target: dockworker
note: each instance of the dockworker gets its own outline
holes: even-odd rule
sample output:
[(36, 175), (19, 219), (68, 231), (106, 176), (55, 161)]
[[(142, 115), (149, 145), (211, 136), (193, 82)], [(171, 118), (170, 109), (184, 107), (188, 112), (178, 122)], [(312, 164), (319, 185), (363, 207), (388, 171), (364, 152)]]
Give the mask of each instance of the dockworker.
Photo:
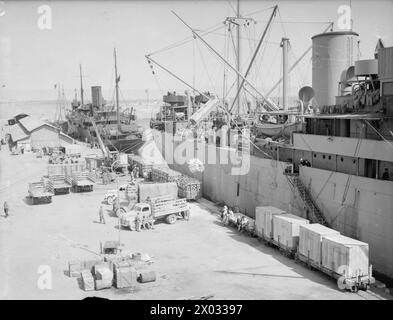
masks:
[(154, 229), (154, 218), (151, 212), (150, 215), (148, 217), (148, 229)]
[(235, 218), (235, 216), (232, 210), (229, 210), (228, 218), (227, 219), (227, 223), (225, 224), (230, 225), (232, 223)]
[(225, 204), (221, 213), (221, 220), (223, 220), (225, 214), (226, 216), (228, 213), (228, 208)]
[(143, 216), (143, 218), (142, 225), (145, 230), (149, 230), (150, 229), (150, 225), (149, 216)]
[(183, 219), (187, 221), (189, 220), (190, 214), (189, 210), (186, 210), (182, 212)]
[(105, 221), (104, 214), (102, 206), (101, 205), (99, 211), (99, 215), (100, 223), (106, 224), (105, 223)]
[(113, 202), (113, 212), (116, 216), (117, 214), (118, 209), (119, 211), (119, 207), (117, 199)]
[(240, 221), (240, 223), (238, 227), (238, 231), (243, 232), (241, 231), (245, 231), (246, 226), (248, 222), (247, 218), (244, 216), (243, 216)]
[(8, 213), (9, 211), (9, 207), (6, 201), (4, 203), (4, 210), (5, 216), (6, 218), (10, 215)]
[(142, 231), (141, 230), (141, 225), (142, 221), (141, 217), (139, 213), (138, 212), (135, 218), (135, 230), (138, 232)]
[(229, 213), (230, 212), (232, 212), (230, 209), (229, 211), (224, 213), (223, 219), (223, 223), (224, 225), (228, 225), (229, 223)]

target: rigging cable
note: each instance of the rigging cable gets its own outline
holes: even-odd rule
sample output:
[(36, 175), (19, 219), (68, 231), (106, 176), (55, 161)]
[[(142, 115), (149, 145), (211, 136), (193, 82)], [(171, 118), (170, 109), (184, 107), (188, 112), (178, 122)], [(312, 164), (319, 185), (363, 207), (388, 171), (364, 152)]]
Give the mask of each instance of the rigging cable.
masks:
[[(194, 35), (190, 36), (189, 36), (181, 40), (167, 46), (161, 49), (155, 51), (147, 55), (151, 56), (173, 49), (188, 43), (194, 40)], [(209, 34), (222, 28), (223, 28), (222, 23), (218, 23), (213, 26), (214, 27), (209, 28), (204, 31), (202, 31), (202, 35), (204, 36)]]
[(201, 51), (198, 44), (197, 45), (197, 49), (201, 58), (202, 63), (206, 71), (206, 76), (207, 74), (208, 79), (213, 90), (217, 97), (218, 95), (218, 94), (212, 80), (204, 59)]

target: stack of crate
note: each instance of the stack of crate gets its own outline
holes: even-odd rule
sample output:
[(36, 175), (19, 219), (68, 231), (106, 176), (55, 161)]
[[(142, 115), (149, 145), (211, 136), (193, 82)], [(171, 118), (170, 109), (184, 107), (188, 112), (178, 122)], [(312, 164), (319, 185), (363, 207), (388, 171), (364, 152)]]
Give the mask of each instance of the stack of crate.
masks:
[(140, 156), (136, 155), (129, 155), (129, 162), (131, 166), (136, 165), (139, 169), (139, 174), (142, 178), (145, 171), (147, 174), (147, 179), (149, 180), (151, 179), (151, 175), (153, 164), (149, 161), (144, 159)]
[(185, 198), (189, 200), (195, 200), (201, 197), (201, 184), (199, 180), (190, 177), (185, 175), (181, 175), (177, 180), (178, 192), (179, 197)]
[(179, 172), (166, 167), (153, 167), (152, 170), (152, 180), (156, 182), (177, 182), (177, 180), (181, 175), (181, 173)]

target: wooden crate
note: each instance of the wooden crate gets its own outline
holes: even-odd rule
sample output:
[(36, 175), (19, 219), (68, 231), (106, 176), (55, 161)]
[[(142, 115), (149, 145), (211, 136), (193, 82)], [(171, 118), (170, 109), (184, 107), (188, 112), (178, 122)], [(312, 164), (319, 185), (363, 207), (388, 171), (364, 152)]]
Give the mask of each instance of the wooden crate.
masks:
[(191, 200), (195, 200), (201, 197), (201, 182), (198, 180), (185, 175), (183, 175), (177, 179), (177, 183), (179, 192), (178, 193), (179, 197), (185, 198)]
[(299, 243), (298, 252), (309, 259), (310, 261), (319, 266), (322, 262), (322, 239), (324, 236), (331, 235), (340, 234), (339, 232), (333, 229), (324, 226), (319, 224), (305, 224), (299, 226)]
[(329, 235), (322, 238), (322, 266), (338, 274), (343, 275), (345, 273), (348, 278), (367, 275), (369, 274), (369, 244), (341, 235)]
[(276, 215), (281, 214), (285, 214), (285, 211), (281, 210), (281, 209), (269, 206), (265, 206), (263, 207), (256, 207), (255, 212), (255, 231), (258, 237), (271, 238), (273, 237), (273, 216)]
[(84, 291), (93, 291), (95, 288), (94, 278), (90, 270), (86, 270), (86, 269), (81, 271), (81, 275), (82, 283)]
[(299, 229), (300, 225), (305, 224), (309, 224), (309, 220), (290, 214), (279, 214), (277, 215), (273, 215), (273, 240), (275, 241), (283, 248), (290, 251), (294, 251), (297, 250), (299, 239)]
[(136, 269), (131, 266), (127, 266), (119, 267), (119, 265), (115, 265), (117, 266), (114, 269), (114, 284), (116, 288), (128, 288), (134, 286), (137, 282), (138, 273), (137, 273)]

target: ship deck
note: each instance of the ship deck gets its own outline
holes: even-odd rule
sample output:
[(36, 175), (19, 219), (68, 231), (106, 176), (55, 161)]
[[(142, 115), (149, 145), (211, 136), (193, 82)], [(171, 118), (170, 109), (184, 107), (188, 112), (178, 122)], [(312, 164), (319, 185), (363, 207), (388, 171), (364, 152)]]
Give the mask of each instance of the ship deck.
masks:
[[(157, 272), (157, 281), (139, 285), (133, 289), (114, 289), (86, 292), (79, 288), (77, 278), (70, 278), (64, 274), (69, 260), (94, 258), (99, 250), (101, 241), (118, 240), (118, 219), (112, 214), (110, 205), (102, 204), (106, 191), (116, 188), (116, 184), (104, 185), (98, 183), (92, 193), (72, 193), (54, 198), (51, 204), (32, 206), (25, 201), (27, 181), (45, 175), (47, 158), (37, 158), (31, 153), (11, 157), (7, 148), (2, 148), (0, 155), (2, 168), (0, 200), (8, 202), (10, 210), (8, 219), (0, 216), (0, 299), (81, 299), (91, 295), (113, 299), (176, 299), (213, 294), (215, 299), (382, 299), (390, 297), (378, 291), (353, 293), (338, 291), (335, 281), (320, 273), (306, 268), (255, 239), (239, 233), (234, 229), (222, 225), (218, 216), (218, 206), (204, 199), (191, 203), (191, 221), (177, 221), (174, 225), (158, 223), (154, 230), (138, 232), (122, 230), (120, 236), (126, 250), (150, 254), (154, 262), (150, 268)], [(50, 266), (52, 274), (52, 290), (42, 290), (37, 288), (40, 266)], [(99, 224), (98, 210), (103, 205), (106, 224)], [(15, 172), (14, 167), (22, 167), (27, 169)]]

